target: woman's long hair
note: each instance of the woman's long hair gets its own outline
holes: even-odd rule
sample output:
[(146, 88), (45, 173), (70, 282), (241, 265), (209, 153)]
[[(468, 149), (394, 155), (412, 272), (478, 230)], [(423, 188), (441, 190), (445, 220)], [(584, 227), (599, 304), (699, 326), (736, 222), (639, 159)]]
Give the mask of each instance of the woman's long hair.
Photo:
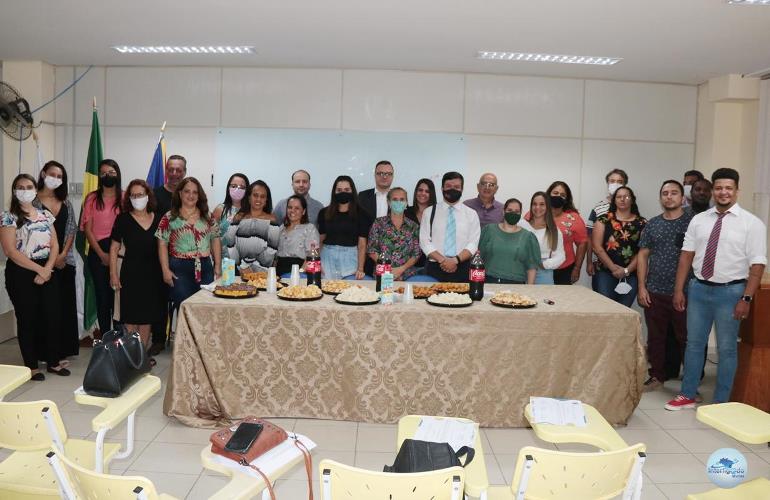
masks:
[(148, 202), (146, 208), (147, 212), (151, 213), (155, 213), (157, 209), (157, 203), (153, 191), (145, 181), (141, 179), (133, 179), (128, 185), (125, 191), (122, 206), (122, 212), (127, 213), (131, 212), (133, 208), (130, 197), (131, 189), (135, 186), (140, 186), (144, 189), (145, 193), (148, 197)]
[(546, 226), (546, 233), (548, 245), (552, 251), (555, 251), (558, 245), (559, 230), (553, 217), (550, 200), (550, 196), (540, 190), (532, 195), (530, 206), (530, 221), (534, 219), (533, 210), (533, 205), (536, 197), (540, 196), (544, 199), (546, 210), (544, 217)]
[(51, 168), (56, 167), (60, 169), (62, 173), (62, 184), (54, 190), (54, 195), (57, 200), (63, 202), (67, 199), (68, 193), (68, 178), (66, 168), (60, 163), (54, 160), (46, 162), (41, 170), (37, 184), (38, 191), (41, 191), (45, 186), (44, 179), (48, 170)]
[(238, 222), (244, 218), (250, 215), (251, 209), (251, 201), (250, 199), (254, 189), (259, 186), (264, 188), (266, 191), (266, 199), (263, 211), (267, 214), (271, 214), (273, 209), (271, 191), (268, 185), (263, 180), (257, 180), (249, 185), (247, 189), (244, 197), (241, 203), (241, 208), (234, 218), (234, 222)]
[(27, 214), (23, 209), (20, 202), (16, 197), (15, 192), (17, 184), (21, 179), (26, 179), (32, 182), (33, 186), (36, 185), (34, 177), (23, 172), (15, 177), (12, 183), (12, 193), (9, 211), (17, 218), (16, 223), (17, 229), (24, 225)]
[(416, 183), (413, 195), (413, 206), (417, 209), (417, 203), (416, 198), (418, 190), (421, 184), (426, 184), (429, 190), (429, 195), (428, 206), (433, 206), (437, 204), (437, 199), (435, 185), (431, 179), (426, 178), (422, 178)]
[(551, 193), (555, 187), (560, 186), (563, 188), (566, 194), (565, 202), (562, 208), (563, 212), (578, 212), (574, 205), (572, 192), (569, 186), (566, 182), (562, 181), (554, 181), (548, 188), (546, 192), (549, 200)]
[(338, 183), (346, 181), (350, 184), (352, 198), (349, 204), (348, 212), (354, 220), (358, 214), (358, 193), (354, 181), (350, 176), (344, 175), (340, 175), (335, 180), (331, 189), (330, 202), (325, 211), (325, 221), (331, 221), (336, 216), (339, 211), (339, 204), (335, 201), (334, 197)]
[(612, 213), (614, 217), (617, 210), (617, 206), (615, 200), (617, 195), (620, 190), (627, 190), (631, 198), (630, 200), (631, 202), (630, 211), (637, 216), (641, 217), (636, 201), (636, 197), (635, 194), (631, 188), (627, 186), (623, 186), (618, 188), (611, 198), (610, 205), (608, 212)]
[(170, 219), (174, 219), (179, 217), (179, 213), (182, 204), (181, 199), (181, 194), (185, 186), (189, 183), (195, 184), (198, 190), (198, 199), (196, 203), (196, 207), (200, 213), (200, 218), (208, 221), (209, 217), (209, 209), (205, 192), (200, 182), (194, 177), (186, 177), (177, 186), (172, 195), (172, 200), (170, 214)]
[[(248, 178), (245, 174), (241, 173), (235, 173), (230, 176), (227, 182), (226, 187), (226, 192), (223, 204), (223, 210), (219, 220), (221, 220), (227, 217), (227, 213), (228, 214), (233, 205), (233, 201), (230, 195), (229, 191), (229, 187), (233, 180), (233, 179), (237, 177), (243, 179), (247, 188), (248, 188), (250, 182)], [(243, 198), (246, 198), (245, 194)], [(243, 204), (243, 200), (241, 203)]]
[[(116, 172), (115, 197), (113, 207), (114, 211), (119, 212), (122, 198), (121, 181), (121, 173), (120, 168), (117, 162), (111, 159), (104, 159), (99, 164), (99, 169), (104, 165), (112, 167)], [(103, 195), (104, 187), (102, 183), (102, 178), (99, 174), (98, 179), (98, 186), (94, 193), (89, 195), (89, 198), (93, 196), (95, 197), (96, 208), (103, 211), (104, 207)]]
[(303, 212), (299, 224), (305, 224), (309, 222), (307, 211), (307, 202), (304, 196), (294, 194), (288, 198), (287, 197), (284, 213), (285, 213), (283, 222), (284, 226), (288, 226), (290, 223), (288, 215), (288, 205), (291, 200), (297, 200), (300, 202)]

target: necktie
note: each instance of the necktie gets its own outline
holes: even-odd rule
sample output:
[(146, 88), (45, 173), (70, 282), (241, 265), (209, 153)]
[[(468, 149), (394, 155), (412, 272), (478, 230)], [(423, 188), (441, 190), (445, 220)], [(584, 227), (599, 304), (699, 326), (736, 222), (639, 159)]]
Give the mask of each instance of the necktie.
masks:
[(726, 212), (722, 213), (717, 213), (718, 218), (713, 227), (708, 241), (703, 261), (701, 272), (703, 279), (708, 280), (713, 276), (714, 270), (715, 258), (721, 231), (723, 217), (728, 213)]
[(448, 210), (446, 229), (444, 239), (444, 255), (448, 257), (452, 257), (456, 255), (456, 225), (454, 211), (455, 207), (449, 205)]

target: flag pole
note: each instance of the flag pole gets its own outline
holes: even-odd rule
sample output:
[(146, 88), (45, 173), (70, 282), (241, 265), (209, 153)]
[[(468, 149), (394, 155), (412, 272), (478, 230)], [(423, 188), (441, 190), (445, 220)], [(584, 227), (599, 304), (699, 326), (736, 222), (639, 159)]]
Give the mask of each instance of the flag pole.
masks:
[(167, 122), (165, 121), (164, 121), (161, 127), (160, 131), (159, 142), (163, 137), (165, 130)]

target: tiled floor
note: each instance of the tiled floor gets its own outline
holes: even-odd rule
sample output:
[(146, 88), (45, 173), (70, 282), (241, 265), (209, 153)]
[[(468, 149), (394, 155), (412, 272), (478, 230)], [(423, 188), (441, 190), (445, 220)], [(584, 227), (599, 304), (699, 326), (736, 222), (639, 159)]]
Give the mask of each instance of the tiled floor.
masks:
[[(618, 431), (628, 443), (643, 442), (647, 444), (648, 458), (645, 468), (644, 499), (682, 499), (689, 493), (712, 489), (705, 472), (705, 462), (711, 452), (721, 447), (735, 447), (747, 456), (749, 478), (770, 475), (770, 449), (766, 445), (746, 446), (698, 422), (693, 411), (667, 412), (662, 406), (678, 389), (679, 381), (666, 383), (665, 389), (645, 395), (627, 426)], [(171, 355), (166, 351), (160, 355), (154, 373), (164, 380), (162, 391), (138, 411), (136, 448), (131, 458), (111, 463), (111, 473), (147, 476), (160, 491), (180, 498), (205, 499), (228, 481), (222, 476), (202, 469), (198, 453), (207, 442), (211, 431), (186, 427), (162, 415), (162, 401)], [(299, 419), (275, 419), (284, 428), (308, 435), (319, 445), (313, 452), (315, 465), (320, 458), (327, 458), (379, 471), (383, 465), (392, 463), (395, 455), (396, 426), (334, 421)], [(83, 349), (71, 367), (72, 377), (58, 377), (48, 373), (45, 382), (28, 382), (5, 398), (18, 401), (49, 399), (57, 403), (69, 434), (74, 437), (94, 439), (96, 435), (91, 432), (90, 419), (99, 409), (74, 403), (72, 391), (80, 385), (90, 354), (90, 349)], [(549, 448), (554, 446), (537, 439), (530, 429), (483, 429), (485, 451), (490, 483), (495, 484), (510, 483), (518, 450), (526, 444)], [(301, 499), (307, 496), (304, 469), (298, 466), (276, 484), (276, 494), (283, 500)], [(13, 340), (0, 344), (0, 364), (22, 364), (17, 343)], [(708, 402), (713, 388), (715, 365), (709, 363), (702, 392)], [(117, 443), (125, 436), (125, 428), (108, 436)], [(560, 445), (559, 449), (586, 451), (587, 447)], [(7, 456), (7, 451), (0, 449), (0, 461)], [(313, 487), (318, 488), (317, 469)]]

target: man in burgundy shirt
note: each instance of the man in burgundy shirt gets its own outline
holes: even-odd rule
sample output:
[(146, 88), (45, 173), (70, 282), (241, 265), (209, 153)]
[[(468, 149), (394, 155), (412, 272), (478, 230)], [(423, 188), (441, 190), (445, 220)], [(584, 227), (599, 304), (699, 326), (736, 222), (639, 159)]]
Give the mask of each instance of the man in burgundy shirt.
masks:
[(477, 185), (478, 197), (464, 201), (465, 205), (477, 212), (481, 227), (493, 223), (500, 223), (503, 218), (503, 203), (496, 201), (494, 197), (498, 189), (498, 184), (497, 177), (491, 173), (484, 173), (481, 177)]

